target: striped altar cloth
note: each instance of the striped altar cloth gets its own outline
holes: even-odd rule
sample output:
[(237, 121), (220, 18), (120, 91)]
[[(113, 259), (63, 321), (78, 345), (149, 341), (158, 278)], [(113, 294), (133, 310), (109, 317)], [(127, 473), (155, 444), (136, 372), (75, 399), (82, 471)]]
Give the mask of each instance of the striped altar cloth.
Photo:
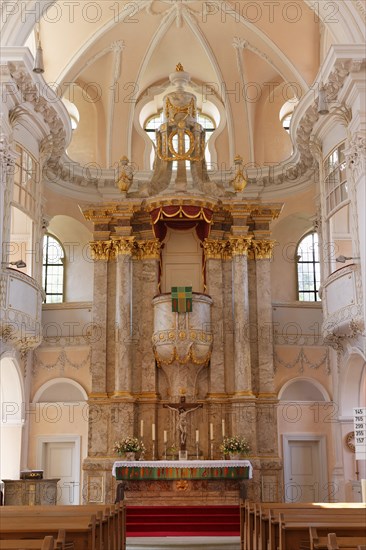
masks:
[(112, 475), (118, 480), (165, 480), (188, 479), (252, 479), (252, 464), (247, 460), (231, 460), (227, 461), (209, 460), (169, 461), (163, 460), (161, 461), (116, 461), (113, 466)]

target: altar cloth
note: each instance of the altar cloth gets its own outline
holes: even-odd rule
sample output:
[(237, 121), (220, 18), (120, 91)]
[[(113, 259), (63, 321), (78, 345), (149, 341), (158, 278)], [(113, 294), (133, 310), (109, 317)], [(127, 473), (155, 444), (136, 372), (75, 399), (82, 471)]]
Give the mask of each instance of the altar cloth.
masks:
[(252, 464), (247, 460), (200, 460), (174, 461), (162, 460), (160, 461), (116, 461), (113, 466), (112, 475), (118, 480), (169, 480), (192, 479), (252, 479)]

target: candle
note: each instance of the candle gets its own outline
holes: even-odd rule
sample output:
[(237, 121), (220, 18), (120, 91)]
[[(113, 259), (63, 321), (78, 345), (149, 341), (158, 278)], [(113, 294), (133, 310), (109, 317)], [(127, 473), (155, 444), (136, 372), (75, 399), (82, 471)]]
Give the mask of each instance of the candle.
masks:
[(214, 438), (213, 427), (213, 423), (210, 423), (210, 440), (213, 440)]
[(143, 437), (144, 433), (144, 422), (142, 419), (140, 422), (140, 436)]
[(222, 436), (225, 437), (225, 421), (226, 420), (222, 419)]
[(164, 430), (163, 435), (164, 439), (163, 440), (165, 444), (167, 441), (167, 432), (168, 431)]
[(155, 425), (153, 422), (152, 427), (152, 441), (155, 441)]
[(200, 442), (199, 441), (199, 431), (200, 430), (196, 429), (196, 443)]
[(365, 503), (366, 503), (366, 479), (361, 479), (361, 488), (362, 502)]

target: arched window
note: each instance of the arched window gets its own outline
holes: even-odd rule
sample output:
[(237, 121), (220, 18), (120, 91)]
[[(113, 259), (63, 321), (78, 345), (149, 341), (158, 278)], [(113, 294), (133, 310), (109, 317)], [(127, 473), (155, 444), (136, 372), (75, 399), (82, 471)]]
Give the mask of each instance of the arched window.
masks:
[(318, 292), (320, 284), (320, 266), (319, 259), (318, 236), (316, 232), (312, 232), (302, 238), (297, 247), (296, 255), (297, 263), (298, 298), (299, 301), (320, 301)]
[(64, 301), (64, 265), (65, 255), (64, 250), (60, 242), (53, 235), (45, 234), (43, 242), (43, 265), (42, 276), (43, 288), (46, 294), (45, 303), (60, 303)]

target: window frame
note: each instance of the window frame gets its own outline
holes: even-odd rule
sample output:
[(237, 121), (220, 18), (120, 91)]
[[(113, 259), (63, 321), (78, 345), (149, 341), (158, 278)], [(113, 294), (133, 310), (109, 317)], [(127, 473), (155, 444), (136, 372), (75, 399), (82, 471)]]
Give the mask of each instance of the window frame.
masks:
[[(60, 240), (56, 236), (51, 233), (46, 232), (43, 237), (42, 256), (42, 287), (45, 294), (45, 298), (44, 303), (51, 304), (59, 303), (63, 303), (66, 301), (65, 296), (65, 290), (66, 292), (65, 283), (65, 261), (66, 257), (65, 250)], [(51, 266), (56, 267), (62, 267), (62, 293), (53, 293), (47, 292), (47, 268)], [(57, 264), (53, 263), (47, 263), (48, 256), (48, 252), (44, 255), (45, 247), (45, 239), (50, 239), (48, 238), (52, 238), (60, 247), (62, 251), (63, 255), (60, 259), (60, 263)], [(61, 296), (61, 302), (53, 302), (47, 301), (47, 296)], [(45, 267), (45, 276), (43, 276), (43, 271)], [(48, 251), (48, 240), (46, 250)]]
[[(321, 302), (321, 298), (319, 296), (320, 280), (319, 282), (319, 286), (317, 285), (316, 274), (316, 265), (319, 265), (319, 274), (321, 277), (319, 249), (318, 252), (318, 260), (316, 260), (315, 247), (314, 236), (317, 235), (317, 245), (319, 248), (319, 238), (318, 234), (316, 230), (311, 230), (302, 236), (298, 242), (296, 248), (295, 256), (296, 262), (296, 283), (297, 301), (304, 303), (313, 302)], [(312, 265), (312, 270), (313, 285), (312, 290), (301, 290), (300, 288), (299, 273), (300, 275), (299, 268), (300, 264)], [(301, 261), (300, 258), (299, 249), (304, 240), (310, 236), (312, 236), (312, 260)], [(314, 298), (311, 300), (300, 299), (300, 294), (311, 296)]]

